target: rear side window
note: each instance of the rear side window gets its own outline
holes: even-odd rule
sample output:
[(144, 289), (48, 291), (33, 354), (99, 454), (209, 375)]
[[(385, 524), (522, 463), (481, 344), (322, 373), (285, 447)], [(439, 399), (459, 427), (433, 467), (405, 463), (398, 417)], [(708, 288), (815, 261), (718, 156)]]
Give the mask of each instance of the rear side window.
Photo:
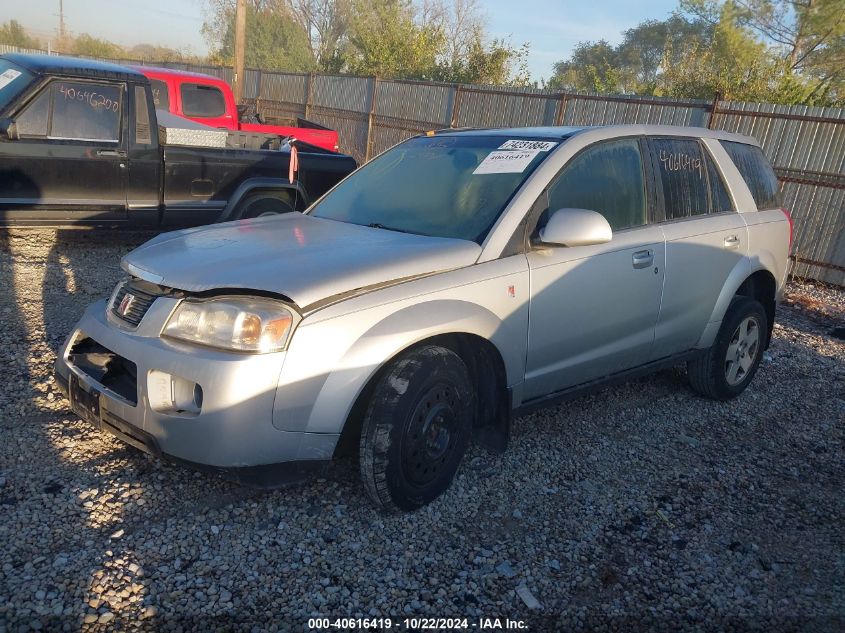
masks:
[(152, 143), (149, 112), (147, 99), (147, 95), (143, 86), (134, 86), (135, 104), (135, 144), (148, 145)]
[(155, 108), (169, 111), (170, 108), (168, 86), (163, 80), (152, 79), (150, 82)]
[(181, 88), (182, 108), (183, 114), (187, 116), (205, 118), (219, 117), (225, 114), (225, 100), (222, 91), (215, 87), (195, 84), (182, 84)]
[(652, 139), (651, 144), (655, 165), (660, 177), (660, 186), (662, 190), (665, 220), (672, 220), (708, 214), (709, 209), (709, 188), (707, 172), (708, 166), (702, 149), (698, 141), (686, 139)]
[(707, 165), (707, 170), (710, 192), (710, 213), (718, 213), (729, 212), (734, 210), (733, 204), (724, 182), (713, 161), (705, 151), (704, 159)]
[(764, 210), (780, 208), (779, 184), (776, 176), (770, 164), (759, 147), (737, 142), (721, 141), (722, 145), (729, 155), (746, 183), (759, 210)]
[(645, 197), (642, 164), (638, 140), (626, 140), (601, 143), (588, 149), (568, 163), (549, 190), (549, 208), (551, 212), (564, 208), (579, 208), (597, 211), (605, 217), (614, 231), (646, 224)]

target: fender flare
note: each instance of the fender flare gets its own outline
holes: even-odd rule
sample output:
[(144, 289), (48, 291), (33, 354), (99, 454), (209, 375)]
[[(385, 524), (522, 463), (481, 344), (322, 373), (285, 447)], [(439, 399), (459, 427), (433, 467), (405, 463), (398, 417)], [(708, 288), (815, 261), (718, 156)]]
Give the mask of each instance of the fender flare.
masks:
[(699, 349), (709, 348), (713, 343), (726, 313), (732, 300), (744, 282), (755, 273), (763, 270), (775, 276), (772, 272), (773, 256), (769, 254), (771, 261), (767, 262), (766, 252), (762, 257), (752, 259), (745, 257), (740, 260), (731, 272), (727, 279), (717, 300), (704, 332), (695, 347)]
[(230, 220), (241, 201), (250, 193), (257, 189), (270, 189), (295, 190), (306, 206), (309, 202), (307, 193), (299, 181), (291, 183), (287, 178), (254, 177), (244, 180), (237, 188), (228, 201), (223, 210), (217, 218), (215, 222), (224, 222)]
[(501, 340), (512, 336), (504, 322), (487, 309), (472, 303), (453, 299), (442, 299), (409, 306), (391, 314), (371, 326), (354, 341), (310, 394), (313, 399), (306, 419), (273, 419), (276, 426), (284, 430), (298, 430), (313, 433), (338, 433), (342, 431), (357, 400), (375, 375), (394, 357), (422, 341), (441, 335), (470, 334), (486, 339), (495, 347), (503, 360), (508, 383), (512, 382), (521, 368), (514, 364), (524, 361), (524, 350), (505, 355)]

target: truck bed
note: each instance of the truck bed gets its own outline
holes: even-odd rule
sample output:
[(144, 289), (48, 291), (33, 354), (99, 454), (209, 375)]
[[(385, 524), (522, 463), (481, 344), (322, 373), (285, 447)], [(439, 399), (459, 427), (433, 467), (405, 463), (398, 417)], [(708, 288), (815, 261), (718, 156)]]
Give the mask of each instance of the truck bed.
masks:
[[(280, 149), (246, 149), (239, 147), (218, 148), (166, 145), (162, 147), (164, 169), (163, 203), (168, 224), (192, 224), (215, 221), (244, 181), (255, 179), (287, 179), (290, 161), (290, 148), (286, 146)], [(297, 182), (298, 209), (303, 209), (356, 167), (355, 161), (349, 156), (327, 152), (322, 153), (298, 151), (299, 167)], [(262, 135), (250, 136), (248, 140), (258, 144)]]

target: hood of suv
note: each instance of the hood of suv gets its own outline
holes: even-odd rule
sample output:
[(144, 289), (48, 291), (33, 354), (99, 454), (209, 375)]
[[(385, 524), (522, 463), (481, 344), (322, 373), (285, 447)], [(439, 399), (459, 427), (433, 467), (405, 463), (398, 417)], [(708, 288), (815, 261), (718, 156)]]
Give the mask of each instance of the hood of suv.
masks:
[(472, 265), (479, 257), (481, 249), (477, 243), (456, 239), (420, 236), (291, 213), (286, 215), (239, 221), (166, 233), (153, 239), (126, 255), (121, 262), (122, 268), (131, 274), (160, 285), (191, 292), (230, 288), (259, 290), (283, 295), (302, 308), (327, 298), (370, 286), (410, 277)]

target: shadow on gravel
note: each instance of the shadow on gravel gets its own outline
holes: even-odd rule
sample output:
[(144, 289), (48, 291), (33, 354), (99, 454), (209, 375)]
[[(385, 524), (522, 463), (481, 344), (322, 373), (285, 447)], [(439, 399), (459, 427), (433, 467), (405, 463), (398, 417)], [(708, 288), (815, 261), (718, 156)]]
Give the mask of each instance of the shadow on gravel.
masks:
[[(72, 415), (51, 377), (55, 354), (80, 315), (80, 308), (109, 292), (119, 274), (114, 251), (132, 248), (125, 235), (84, 230), (0, 229), (0, 306), (5, 344), (0, 349), (3, 388), (0, 392), (0, 422), (4, 438), (0, 446), (0, 532), (5, 549), (0, 580), (0, 629), (13, 624), (29, 628), (61, 629), (69, 625), (72, 631), (92, 619), (105, 621), (130, 606), (119, 593), (100, 599), (114, 588), (104, 583), (110, 578), (134, 580), (133, 560), (120, 560), (120, 541), (112, 536), (135, 507), (143, 507), (142, 487), (135, 484), (149, 468), (148, 460), (131, 454), (126, 446), (101, 434)], [(121, 507), (93, 502), (103, 495), (120, 501)], [(115, 240), (126, 247), (115, 248)]]
[[(52, 382), (48, 386), (55, 354), (87, 305), (107, 295), (121, 275), (118, 258), (152, 235), (80, 230), (58, 230), (50, 240), (23, 232), (0, 230), (0, 280), (7, 291), (0, 296), (0, 313), (10, 344), (0, 347), (4, 384), (0, 397), (4, 441), (0, 443), (0, 534), (5, 550), (0, 556), (0, 628), (95, 630), (130, 627), (140, 622), (147, 630), (160, 630), (177, 625), (227, 625), (256, 599), (242, 586), (260, 555), (231, 530), (266, 540), (294, 512), (318, 522), (328, 509), (322, 502), (327, 484), (336, 490), (331, 499), (365, 505), (357, 480), (341, 467), (327, 474), (328, 479), (270, 493), (249, 489), (180, 467), (174, 467), (143, 454), (76, 418)], [(192, 612), (191, 601), (210, 609), (221, 604), (217, 616), (173, 617)], [(285, 539), (272, 538), (268, 546), (279, 549)], [(233, 540), (238, 556), (226, 551)], [(262, 512), (263, 503), (273, 508)]]
[(30, 384), (28, 364), (29, 351), (27, 327), (19, 303), (19, 294), (15, 285), (15, 274), (13, 257), (8, 230), (0, 228), (0, 303), (0, 318), (6, 339), (5, 345), (0, 346), (0, 378), (4, 387), (0, 392), (0, 409), (5, 413), (3, 423), (10, 423), (9, 416), (16, 408), (18, 400)]
[[(411, 515), (383, 517), (372, 510), (363, 495), (354, 462), (345, 459), (323, 479), (265, 494), (149, 458), (72, 416), (63, 398), (51, 401), (36, 387), (51, 371), (52, 357), (86, 305), (109, 292), (119, 275), (117, 258), (132, 247), (123, 234), (59, 231), (52, 246), (34, 249), (26, 277), (16, 280), (7, 234), (0, 231), (0, 281), (14, 291), (0, 295), (0, 307), (11, 343), (0, 351), (5, 376), (19, 387), (0, 392), (3, 440), (0, 444), (0, 539), (4, 544), (0, 574), (0, 624), (93, 630), (139, 626), (152, 630), (265, 627), (274, 618), (282, 630), (305, 630), (308, 615), (511, 615), (533, 618), (537, 630), (626, 627), (650, 616), (659, 628), (713, 628), (738, 613), (737, 628), (792, 628), (787, 617), (833, 611), (842, 600), (833, 580), (842, 577), (843, 468), (839, 459), (845, 439), (833, 397), (843, 378), (842, 359), (825, 356), (803, 337), (804, 323), (779, 329), (768, 358), (748, 392), (732, 403), (715, 403), (691, 395), (682, 369), (666, 371), (516, 419), (510, 451), (499, 458), (472, 447), (452, 488), (437, 502)], [(513, 590), (525, 582), (543, 605), (543, 619), (528, 612)], [(30, 360), (34, 349), (47, 358)]]
[[(101, 229), (69, 229), (55, 231), (55, 239), (44, 260), (44, 280), (42, 286), (42, 304), (44, 326), (47, 338), (54, 351), (61, 345), (87, 305), (110, 294), (115, 284), (125, 274), (119, 269), (120, 258), (134, 248), (153, 237), (157, 233), (151, 232), (144, 233)], [(80, 296), (86, 298), (80, 302)]]

